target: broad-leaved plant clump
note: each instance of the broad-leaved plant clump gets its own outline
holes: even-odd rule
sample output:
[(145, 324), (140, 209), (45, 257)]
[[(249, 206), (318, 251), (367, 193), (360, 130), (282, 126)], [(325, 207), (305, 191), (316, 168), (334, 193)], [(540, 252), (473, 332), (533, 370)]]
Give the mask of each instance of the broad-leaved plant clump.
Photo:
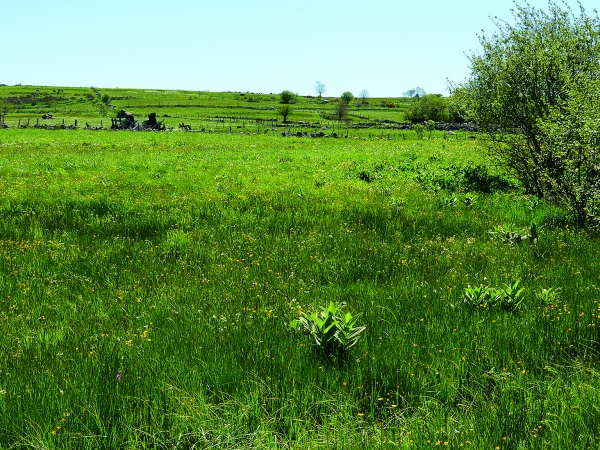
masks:
[(319, 354), (327, 360), (337, 360), (340, 362), (344, 360), (349, 350), (355, 346), (364, 330), (366, 326), (356, 326), (357, 317), (353, 316), (350, 312), (343, 313), (342, 308), (331, 301), (327, 307), (323, 307), (318, 311), (310, 313), (303, 311), (301, 317), (290, 322), (290, 328), (304, 332), (311, 337), (313, 345)]
[(498, 308), (510, 311), (516, 311), (521, 308), (524, 300), (523, 294), (524, 288), (519, 288), (520, 280), (504, 285), (504, 288), (496, 288), (482, 285), (474, 286), (468, 286), (465, 290), (463, 296), (464, 303), (470, 306), (478, 308)]

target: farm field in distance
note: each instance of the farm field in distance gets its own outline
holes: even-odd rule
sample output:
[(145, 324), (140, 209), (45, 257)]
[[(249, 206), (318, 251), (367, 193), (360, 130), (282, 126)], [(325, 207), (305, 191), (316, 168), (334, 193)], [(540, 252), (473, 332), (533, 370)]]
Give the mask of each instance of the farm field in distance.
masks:
[[(0, 448), (164, 449), (213, 448), (368, 449), (407, 448), (596, 448), (600, 446), (599, 293), (600, 262), (596, 232), (572, 228), (564, 211), (523, 193), (513, 177), (490, 164), (480, 138), (459, 130), (453, 136), (438, 130), (419, 139), (414, 131), (397, 128), (406, 99), (369, 99), (370, 105), (353, 107), (348, 125), (322, 119), (321, 110), (332, 107), (313, 98), (301, 98), (291, 119), (299, 130), (308, 123), (349, 134), (347, 139), (282, 137), (275, 111), (253, 106), (275, 107), (274, 95), (99, 89), (2, 86), (0, 95), (27, 98), (7, 112), (0, 134)], [(309, 336), (290, 328), (290, 322), (333, 301), (367, 327), (345, 360), (329, 360), (318, 355)], [(80, 129), (86, 124), (109, 126), (111, 114), (125, 108), (141, 119), (154, 111), (173, 131), (137, 132)], [(33, 128), (33, 123), (62, 123), (79, 122), (77, 130)], [(45, 103), (26, 96), (38, 90), (52, 98)], [(182, 122), (206, 133), (188, 133), (177, 129)], [(42, 122), (41, 115), (51, 113), (56, 118)], [(370, 129), (351, 126), (372, 121)], [(109, 94), (111, 109), (100, 98)]]
[[(262, 94), (258, 93), (151, 90), (134, 89), (68, 88), (29, 86), (0, 86), (0, 98), (6, 110), (3, 121), (10, 127), (41, 126), (47, 127), (74, 126), (76, 120), (79, 128), (84, 126), (110, 128), (112, 119), (121, 108), (132, 112), (138, 121), (144, 120), (154, 111), (167, 128), (176, 129), (182, 124), (188, 125), (195, 131), (255, 134), (276, 134), (276, 130), (296, 130), (327, 127), (331, 130), (348, 130), (352, 136), (381, 137), (393, 132), (394, 126), (404, 121), (403, 112), (412, 100), (408, 98), (381, 98), (355, 99), (351, 104), (346, 124), (329, 119), (339, 98), (298, 97), (296, 103), (291, 105), (293, 111), (284, 125), (276, 109), (279, 104), (279, 93)], [(41, 117), (49, 114), (54, 117), (46, 120)], [(363, 129), (367, 125), (371, 128), (366, 134)], [(375, 124), (379, 125), (377, 130), (372, 129)]]

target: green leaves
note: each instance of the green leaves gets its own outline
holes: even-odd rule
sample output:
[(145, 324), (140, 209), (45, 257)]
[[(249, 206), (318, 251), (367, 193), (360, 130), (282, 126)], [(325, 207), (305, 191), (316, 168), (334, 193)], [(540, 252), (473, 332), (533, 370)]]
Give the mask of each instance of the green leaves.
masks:
[(310, 313), (303, 312), (301, 317), (290, 322), (290, 328), (305, 332), (311, 337), (313, 344), (321, 355), (327, 359), (337, 358), (339, 360), (343, 360), (350, 349), (355, 346), (365, 328), (364, 326), (356, 326), (356, 318), (349, 312), (343, 313), (341, 307), (330, 301), (327, 307), (323, 307), (318, 311)]
[(519, 244), (527, 239), (532, 244), (536, 244), (538, 239), (538, 228), (536, 224), (532, 222), (531, 226), (522, 232), (514, 229), (512, 223), (510, 226), (502, 225), (496, 226), (489, 234), (493, 237), (506, 244), (510, 245)]
[(516, 280), (509, 284), (505, 284), (503, 288), (495, 288), (481, 285), (477, 286), (469, 286), (465, 289), (463, 299), (464, 303), (473, 307), (480, 308), (500, 308), (509, 311), (515, 311), (521, 308), (524, 299), (523, 294), (524, 288), (519, 288), (520, 280)]
[(431, 120), (432, 121), (448, 121), (450, 117), (449, 112), (448, 100), (440, 95), (436, 94), (427, 94), (421, 98), (417, 97), (410, 104), (404, 114), (404, 118), (414, 124)]
[(490, 36), (481, 36), (482, 52), (470, 56), (472, 76), (468, 82), (455, 88), (453, 92), (469, 120), (473, 122), (488, 135), (490, 151), (500, 165), (506, 168), (518, 178), (527, 192), (568, 208), (575, 223), (581, 226), (591, 219), (599, 216), (597, 205), (600, 200), (600, 192), (596, 167), (599, 163), (596, 125), (589, 126), (598, 116), (597, 96), (600, 91), (597, 78), (600, 55), (600, 18), (587, 17), (582, 6), (579, 15), (575, 15), (568, 7), (564, 10), (551, 0), (548, 5), (548, 11), (517, 5), (513, 11), (514, 25), (500, 20), (495, 22), (497, 32)]
[(419, 123), (412, 125), (412, 128), (416, 133), (419, 139), (423, 139), (425, 128), (425, 126)]
[(296, 103), (297, 99), (297, 95), (291, 91), (289, 90), (284, 90), (280, 95), (280, 102), (283, 104), (291, 104)]

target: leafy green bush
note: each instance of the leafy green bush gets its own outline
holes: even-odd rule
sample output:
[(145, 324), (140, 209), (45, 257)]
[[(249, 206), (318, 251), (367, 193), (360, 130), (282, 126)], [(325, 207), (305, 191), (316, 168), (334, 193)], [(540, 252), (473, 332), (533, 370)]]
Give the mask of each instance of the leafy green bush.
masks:
[(420, 98), (416, 97), (410, 104), (405, 112), (404, 118), (414, 124), (431, 120), (437, 122), (445, 122), (449, 120), (449, 109), (447, 99), (437, 94), (428, 94)]
[(278, 114), (281, 115), (284, 123), (287, 122), (287, 118), (293, 113), (293, 108), (291, 105), (287, 104), (281, 104), (283, 105), (278, 105), (276, 109)]
[(600, 214), (600, 191), (598, 129), (600, 84), (598, 80), (598, 61), (600, 57), (600, 19), (597, 14), (588, 17), (582, 5), (577, 16), (568, 6), (564, 8), (551, 1), (547, 11), (536, 9), (527, 3), (512, 10), (515, 25), (503, 21), (492, 36), (479, 36), (483, 52), (470, 54), (472, 79), (454, 89), (453, 95), (470, 120), (489, 136), (489, 151), (499, 164), (510, 170), (520, 181), (528, 193), (567, 208), (574, 223), (579, 226), (596, 222)]
[(414, 125), (413, 125), (412, 129), (415, 131), (419, 139), (423, 139), (425, 128), (422, 124), (418, 123)]
[(358, 341), (365, 328), (364, 326), (355, 326), (356, 322), (356, 318), (349, 312), (343, 313), (341, 307), (332, 302), (326, 307), (321, 307), (320, 311), (309, 313), (302, 313), (301, 318), (290, 321), (290, 328), (303, 331), (309, 334), (318, 353), (327, 360), (331, 360), (335, 359), (341, 362), (345, 359), (347, 353)]
[[(511, 190), (515, 187), (509, 178), (502, 174), (491, 173), (486, 166), (476, 165), (470, 164), (466, 166), (454, 164), (439, 166), (433, 164), (428, 167), (420, 168), (416, 171), (415, 180), (425, 188), (437, 190), (442, 189), (453, 191), (488, 193)], [(421, 124), (415, 124), (412, 129), (416, 131), (418, 136), (423, 136), (425, 130)]]
[(354, 95), (351, 92), (347, 91), (342, 94), (341, 99), (347, 103), (349, 103), (354, 99)]
[(464, 185), (467, 189), (485, 193), (491, 193), (497, 191), (504, 191), (510, 188), (511, 184), (508, 179), (503, 176), (490, 173), (488, 167), (483, 165), (469, 165), (463, 169), (464, 179)]
[(561, 288), (554, 289), (556, 288), (544, 288), (540, 291), (536, 292), (536, 297), (543, 305), (548, 306), (557, 304), (560, 297), (561, 292)]
[(475, 286), (469, 286), (465, 289), (463, 297), (463, 302), (468, 305), (473, 307), (494, 309), (492, 308), (500, 308), (509, 311), (515, 311), (521, 308), (524, 299), (523, 294), (524, 288), (519, 288), (520, 280), (517, 280), (509, 284), (505, 284), (504, 287), (499, 289), (483, 285)]
[(296, 103), (297, 97), (297, 95), (291, 91), (287, 90), (284, 90), (280, 95), (280, 102), (283, 104), (291, 104)]
[(532, 243), (536, 243), (538, 238), (538, 233), (536, 224), (532, 223), (528, 229), (521, 232), (514, 230), (512, 223), (510, 226), (500, 225), (496, 226), (493, 230), (489, 232), (492, 236), (498, 239), (502, 242), (510, 245), (519, 244), (527, 239)]

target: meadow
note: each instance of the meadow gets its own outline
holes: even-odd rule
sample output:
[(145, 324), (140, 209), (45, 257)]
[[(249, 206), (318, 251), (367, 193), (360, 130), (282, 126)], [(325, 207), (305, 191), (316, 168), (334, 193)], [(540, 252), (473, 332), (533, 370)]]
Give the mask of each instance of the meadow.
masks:
[[(292, 106), (293, 111), (284, 127), (276, 110), (279, 104), (279, 93), (221, 92), (128, 89), (112, 88), (86, 88), (34, 86), (0, 86), (0, 120), (12, 127), (42, 125), (56, 126), (61, 124), (72, 125), (76, 119), (79, 127), (84, 127), (86, 123), (94, 127), (110, 128), (111, 120), (121, 108), (133, 113), (137, 121), (144, 121), (150, 113), (155, 112), (166, 127), (178, 129), (181, 122), (190, 125), (193, 130), (204, 130), (208, 132), (231, 132), (253, 134), (275, 133), (277, 127), (301, 129), (327, 127), (331, 129), (345, 129), (367, 123), (382, 122), (399, 123), (404, 120), (404, 111), (412, 100), (407, 98), (370, 98), (363, 102), (361, 98), (353, 101), (346, 121), (340, 123), (329, 118), (339, 99), (330, 97), (299, 96)], [(354, 130), (352, 136), (383, 136), (380, 130)], [(48, 120), (40, 119), (43, 114), (52, 114), (55, 118)], [(387, 135), (390, 131), (388, 125), (383, 125)]]
[[(413, 131), (395, 139), (311, 139), (240, 133), (146, 133), (10, 128), (0, 134), (0, 448), (81, 449), (146, 448), (286, 448), (295, 449), (436, 448), (600, 448), (599, 291), (598, 234), (572, 228), (564, 211), (522, 193), (516, 181), (489, 163), (479, 139), (461, 139), (438, 132), (419, 140)], [(291, 321), (330, 302), (342, 305), (367, 329), (343, 362), (320, 358), (308, 337), (290, 328)], [(476, 295), (478, 287), (508, 291), (517, 303), (496, 304)]]

